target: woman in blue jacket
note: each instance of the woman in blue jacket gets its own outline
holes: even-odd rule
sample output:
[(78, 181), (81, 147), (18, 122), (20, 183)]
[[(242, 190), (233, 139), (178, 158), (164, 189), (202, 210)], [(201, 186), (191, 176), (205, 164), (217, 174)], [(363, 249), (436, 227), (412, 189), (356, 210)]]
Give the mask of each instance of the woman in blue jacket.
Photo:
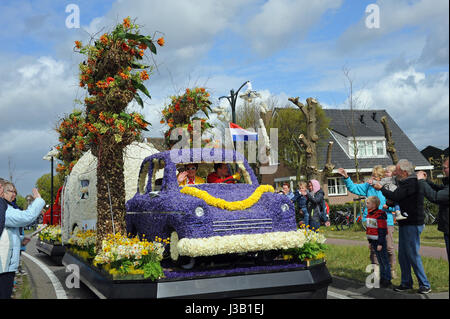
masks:
[[(344, 181), (349, 192), (350, 192), (356, 195), (368, 197), (375, 196), (380, 199), (379, 209), (386, 211), (387, 219), (388, 233), (386, 237), (388, 254), (389, 256), (392, 273), (392, 277), (396, 277), (395, 270), (394, 272), (396, 260), (393, 236), (394, 224), (393, 214), (396, 210), (393, 208), (389, 208), (386, 204), (386, 199), (380, 190), (376, 190), (369, 182), (358, 184), (353, 183), (349, 177), (345, 169), (339, 167), (338, 173), (344, 177)], [(379, 165), (373, 168), (372, 173), (372, 179), (379, 182), (385, 176), (384, 168)], [(370, 253), (370, 259), (373, 264), (378, 264), (375, 253), (371, 248)], [(365, 206), (364, 209), (362, 220), (365, 224), (367, 213), (367, 209)]]
[[(0, 238), (0, 299), (9, 299), (11, 296), (15, 273), (18, 268), (20, 256), (21, 241), (20, 234), (20, 228), (29, 224), (40, 215), (45, 203), (37, 189), (33, 189), (32, 192), (34, 200), (28, 208), (27, 210), (21, 211), (23, 210), (13, 208), (13, 206), (8, 205), (5, 215), (5, 228)], [(3, 197), (7, 202), (12, 201), (15, 196), (15, 188), (13, 184), (8, 182), (4, 186)]]

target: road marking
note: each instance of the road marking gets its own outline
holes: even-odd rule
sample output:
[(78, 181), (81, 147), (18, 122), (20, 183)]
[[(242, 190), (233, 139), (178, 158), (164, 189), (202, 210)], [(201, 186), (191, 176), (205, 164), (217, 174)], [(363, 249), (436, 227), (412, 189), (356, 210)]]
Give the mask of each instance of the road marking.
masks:
[(22, 252), (22, 256), (26, 257), (36, 264), (37, 266), (41, 268), (43, 272), (47, 275), (51, 282), (53, 286), (57, 299), (68, 299), (68, 298), (64, 289), (57, 277), (54, 274), (46, 265), (34, 257), (24, 252)]
[(333, 292), (328, 290), (327, 294), (332, 297), (340, 299), (353, 299), (353, 298), (337, 293)]

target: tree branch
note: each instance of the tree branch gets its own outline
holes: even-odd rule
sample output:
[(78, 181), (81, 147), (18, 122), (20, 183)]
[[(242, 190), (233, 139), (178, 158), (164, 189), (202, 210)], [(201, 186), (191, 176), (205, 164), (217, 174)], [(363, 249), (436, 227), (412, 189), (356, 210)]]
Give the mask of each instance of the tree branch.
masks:
[(387, 141), (386, 149), (387, 151), (390, 155), (394, 165), (398, 163), (398, 158), (396, 150), (394, 146), (395, 144), (394, 140), (392, 138), (392, 132), (389, 127), (386, 116), (383, 116), (380, 121), (382, 124), (384, 129), (386, 141)]

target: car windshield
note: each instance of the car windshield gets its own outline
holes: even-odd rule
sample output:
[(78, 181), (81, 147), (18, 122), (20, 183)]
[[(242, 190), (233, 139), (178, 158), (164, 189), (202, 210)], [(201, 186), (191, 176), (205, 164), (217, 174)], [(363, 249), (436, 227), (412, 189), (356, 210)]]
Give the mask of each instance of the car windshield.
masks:
[(234, 183), (251, 184), (251, 177), (242, 162), (224, 162), (222, 163), (185, 163), (177, 165), (177, 175), (179, 183), (185, 185), (185, 184), (216, 183)]

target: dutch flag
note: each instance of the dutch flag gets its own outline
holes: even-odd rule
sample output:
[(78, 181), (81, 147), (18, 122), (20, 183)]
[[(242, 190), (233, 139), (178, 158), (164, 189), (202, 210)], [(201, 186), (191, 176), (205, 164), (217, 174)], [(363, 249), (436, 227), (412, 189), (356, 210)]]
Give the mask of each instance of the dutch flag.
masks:
[(233, 141), (257, 141), (258, 139), (258, 133), (249, 131), (242, 128), (236, 124), (230, 122), (229, 126), (230, 132), (233, 139)]

